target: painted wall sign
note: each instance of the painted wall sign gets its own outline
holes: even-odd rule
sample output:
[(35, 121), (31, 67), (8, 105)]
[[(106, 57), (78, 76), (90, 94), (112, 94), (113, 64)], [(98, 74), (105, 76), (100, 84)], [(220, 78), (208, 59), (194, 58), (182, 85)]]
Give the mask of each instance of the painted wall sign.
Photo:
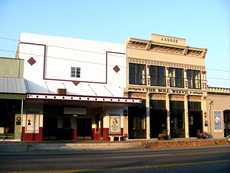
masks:
[(110, 134), (120, 134), (121, 132), (121, 123), (120, 118), (122, 117), (118, 116), (110, 116), (110, 129), (109, 127), (110, 131)]

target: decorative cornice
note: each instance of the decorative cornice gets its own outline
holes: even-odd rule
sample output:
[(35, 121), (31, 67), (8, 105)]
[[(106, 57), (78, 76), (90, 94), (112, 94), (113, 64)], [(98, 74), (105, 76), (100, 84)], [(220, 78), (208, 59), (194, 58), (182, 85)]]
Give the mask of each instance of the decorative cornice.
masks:
[(165, 53), (174, 54), (178, 54), (186, 56), (190, 56), (199, 57), (205, 58), (205, 57), (207, 50), (206, 48), (198, 48), (186, 46), (179, 45), (175, 45), (162, 43), (155, 42), (150, 40), (146, 40), (134, 38), (129, 38), (127, 42), (127, 48), (135, 49), (139, 49), (149, 51), (161, 52)]
[(129, 64), (130, 63), (144, 64), (151, 65), (162, 66), (169, 67), (178, 68), (189, 69), (198, 70), (205, 71), (205, 66), (196, 66), (188, 64), (173, 63), (169, 62), (157, 61), (153, 60), (149, 60), (141, 59), (137, 57), (128, 57)]

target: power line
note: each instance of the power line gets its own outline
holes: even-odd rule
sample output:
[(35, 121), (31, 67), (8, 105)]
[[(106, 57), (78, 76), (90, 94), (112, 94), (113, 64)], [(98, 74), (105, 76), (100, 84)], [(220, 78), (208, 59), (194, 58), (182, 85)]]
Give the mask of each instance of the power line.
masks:
[[(104, 55), (105, 53), (97, 51), (86, 50), (73, 48), (60, 46), (49, 44), (47, 45), (50, 47), (54, 47), (58, 48), (71, 50), (76, 51), (85, 52), (89, 53), (90, 52), (96, 54), (102, 54)], [(51, 56), (47, 56), (47, 57), (57, 59), (67, 60), (81, 62), (83, 63), (96, 64), (105, 66), (105, 64), (100, 63), (96, 62), (81, 60), (78, 59), (78, 60), (70, 58), (62, 57)], [(7, 37), (4, 37), (0, 36), (1, 41), (2, 40), (6, 40), (16, 42), (20, 41), (19, 40)], [(230, 74), (230, 71), (227, 70), (217, 69), (208, 68), (208, 71), (218, 71), (228, 73)], [(34, 56), (44, 56), (43, 54), (41, 55), (32, 53), (24, 52), (19, 52), (22, 54)], [(14, 50), (0, 49), (0, 51), (5, 52), (11, 52), (15, 53), (15, 51)], [(208, 79), (223, 80), (230, 80), (230, 79), (218, 78), (213, 78), (208, 77)], [(119, 67), (127, 68), (129, 67), (121, 66)], [(110, 66), (114, 66), (112, 65), (107, 65)]]
[[(98, 54), (104, 54), (103, 52), (88, 50), (79, 49), (75, 48), (60, 46), (57, 45), (47, 44), (49, 47), (54, 47), (64, 49), (77, 51), (86, 52), (90, 52)], [(0, 40), (6, 40), (15, 42), (19, 42), (19, 40), (17, 39), (12, 38), (3, 36), (0, 36)], [(213, 68), (207, 68), (209, 72), (210, 71), (217, 71), (226, 72), (230, 72), (230, 70), (217, 69)]]
[[(105, 63), (101, 63), (90, 61), (76, 59), (64, 57), (58, 56), (60, 57), (54, 56), (46, 56), (49, 58), (57, 59), (61, 59), (67, 61), (67, 60), (71, 61), (82, 62), (82, 63), (95, 64), (105, 66)], [(44, 54), (37, 54), (33, 53), (23, 52), (20, 51), (20, 54), (28, 55), (33, 56), (44, 56)], [(11, 52), (15, 53), (15, 51), (14, 50), (4, 49), (0, 49), (1, 52)], [(226, 80), (230, 80), (230, 79), (216, 78), (211, 78), (207, 77), (210, 79), (214, 79), (218, 80), (221, 79)], [(120, 67), (127, 68), (129, 68), (121, 65), (120, 65)], [(115, 65), (107, 65), (112, 67)]]
[[(49, 47), (54, 47), (64, 49), (76, 51), (87, 52), (89, 53), (90, 52), (98, 54), (104, 54), (103, 52), (88, 50), (79, 49), (75, 48), (60, 46), (57, 45), (47, 44)], [(0, 40), (7, 40), (15, 42), (20, 42), (18, 41), (20, 40), (16, 39), (13, 38), (0, 36)], [(217, 69), (213, 68), (207, 68), (209, 72), (210, 71), (217, 71), (226, 72), (230, 72), (230, 70)], [(2, 48), (1, 50), (3, 50)]]
[[(80, 51), (87, 52), (85, 51), (90, 52), (96, 54), (105, 54), (103, 52), (99, 51), (86, 50), (74, 48), (61, 46), (49, 44), (47, 44), (47, 46), (52, 47), (54, 47), (64, 49), (76, 51)], [(4, 37), (0, 36), (0, 40), (6, 40), (15, 42), (19, 42), (21, 40), (13, 39), (15, 38)], [(115, 43), (109, 43), (112, 44), (117, 44)], [(42, 42), (41, 44), (43, 44)], [(107, 51), (109, 51), (108, 49)], [(44, 44), (45, 46), (45, 43)]]
[[(83, 60), (75, 59), (63, 57), (51, 56), (47, 56), (47, 58), (60, 59), (65, 60), (69, 60), (79, 62), (91, 64), (103, 65), (104, 67), (106, 64), (104, 63), (100, 63), (91, 61), (87, 61)], [(33, 56), (45, 56), (42, 54), (38, 54), (23, 52), (20, 51), (20, 54), (28, 55)], [(16, 51), (4, 49), (0, 49), (0, 51), (5, 52), (14, 52)], [(109, 66), (113, 67), (115, 65), (107, 65)], [(127, 67), (124, 66), (119, 66), (125, 68)]]

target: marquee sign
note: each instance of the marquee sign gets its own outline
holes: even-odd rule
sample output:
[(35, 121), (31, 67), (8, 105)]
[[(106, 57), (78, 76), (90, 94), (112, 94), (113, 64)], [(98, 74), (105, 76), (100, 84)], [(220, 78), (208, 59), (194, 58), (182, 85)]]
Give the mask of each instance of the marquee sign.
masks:
[(142, 103), (142, 99), (131, 98), (119, 97), (106, 97), (82, 96), (73, 96), (65, 95), (61, 96), (59, 95), (55, 95), (37, 94), (27, 94), (26, 98), (29, 99), (33, 99), (50, 100), (65, 100), (82, 101), (86, 101), (93, 102), (91, 101), (98, 102), (106, 102), (123, 103), (133, 103), (135, 104)]

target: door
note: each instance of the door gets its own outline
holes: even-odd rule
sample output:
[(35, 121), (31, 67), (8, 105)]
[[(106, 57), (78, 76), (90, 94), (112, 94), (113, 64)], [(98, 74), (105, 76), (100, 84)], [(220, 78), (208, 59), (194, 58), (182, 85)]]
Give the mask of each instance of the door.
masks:
[(91, 131), (92, 123), (90, 118), (78, 118), (77, 121), (77, 133), (79, 137), (90, 137), (91, 135)]
[(202, 112), (200, 111), (189, 111), (189, 136), (192, 137), (197, 137), (198, 133), (201, 133), (202, 131)]

